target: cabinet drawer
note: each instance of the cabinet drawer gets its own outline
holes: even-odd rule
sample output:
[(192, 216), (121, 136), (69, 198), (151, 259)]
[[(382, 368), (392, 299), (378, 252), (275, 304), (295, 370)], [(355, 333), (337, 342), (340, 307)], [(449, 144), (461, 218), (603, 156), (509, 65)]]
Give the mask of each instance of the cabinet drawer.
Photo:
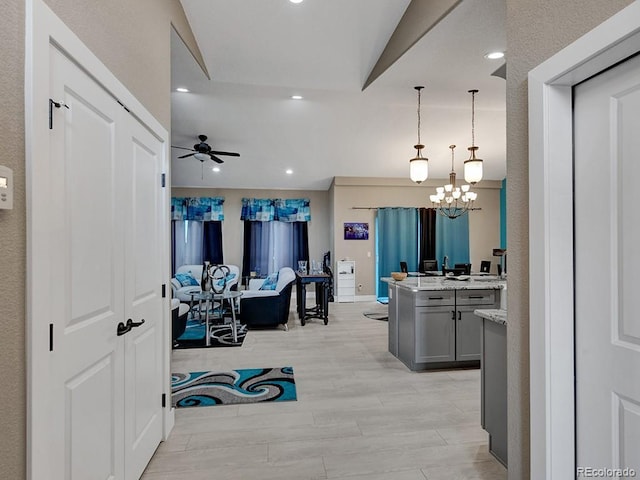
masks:
[(457, 292), (456, 305), (483, 305), (494, 304), (496, 301), (496, 290), (459, 290)]
[(451, 290), (452, 291), (420, 291), (415, 294), (415, 307), (432, 306), (444, 306), (449, 305), (453, 306), (455, 303), (455, 292)]

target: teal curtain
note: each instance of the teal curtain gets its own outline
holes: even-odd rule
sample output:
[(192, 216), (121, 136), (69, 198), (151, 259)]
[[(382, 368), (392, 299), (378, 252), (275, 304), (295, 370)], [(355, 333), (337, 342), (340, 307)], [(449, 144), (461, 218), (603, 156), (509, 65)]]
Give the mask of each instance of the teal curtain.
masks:
[[(389, 277), (391, 272), (400, 271), (400, 261), (407, 261), (408, 271), (418, 271), (417, 265), (418, 257), (418, 210), (414, 208), (379, 208), (377, 212), (377, 247), (378, 265), (377, 278)], [(388, 298), (388, 288), (387, 284), (378, 280), (377, 291), (377, 298)]]
[(242, 198), (241, 220), (246, 221), (270, 221), (293, 222), (307, 222), (311, 220), (310, 215), (310, 200), (306, 198), (298, 199), (268, 199)]
[(171, 197), (171, 220), (219, 221), (224, 221), (223, 205), (224, 203), (224, 197)]
[(436, 217), (436, 258), (441, 266), (443, 263), (445, 255), (448, 259), (449, 268), (453, 268), (454, 264), (459, 263), (470, 263), (469, 242), (469, 222), (467, 213), (457, 218), (453, 219), (440, 215)]

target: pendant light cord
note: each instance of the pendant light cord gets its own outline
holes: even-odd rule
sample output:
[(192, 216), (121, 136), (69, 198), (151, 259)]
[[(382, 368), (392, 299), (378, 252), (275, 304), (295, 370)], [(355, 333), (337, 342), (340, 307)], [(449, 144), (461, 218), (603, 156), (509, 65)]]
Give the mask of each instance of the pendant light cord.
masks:
[(474, 104), (475, 106), (475, 94), (479, 91), (477, 90), (468, 90), (470, 91), (468, 92), (472, 94), (472, 147), (475, 147), (475, 129), (474, 124), (475, 126), (475, 109)]

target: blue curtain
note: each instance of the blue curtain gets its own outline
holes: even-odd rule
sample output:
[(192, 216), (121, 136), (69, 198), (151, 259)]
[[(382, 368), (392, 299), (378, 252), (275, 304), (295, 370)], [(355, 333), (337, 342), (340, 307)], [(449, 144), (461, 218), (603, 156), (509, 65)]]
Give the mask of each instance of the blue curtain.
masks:
[(308, 222), (276, 222), (244, 221), (244, 227), (243, 258), (242, 275), (246, 277), (253, 271), (262, 276), (278, 271), (282, 266), (288, 266), (295, 269), (299, 260), (309, 260)]
[[(416, 208), (379, 208), (377, 212), (377, 278), (389, 277), (391, 272), (400, 270), (400, 261), (407, 261), (408, 271), (418, 271), (417, 265), (418, 257), (418, 213)], [(377, 291), (377, 298), (388, 298), (388, 285), (378, 280)]]
[(437, 214), (436, 223), (436, 258), (442, 267), (444, 256), (448, 257), (449, 268), (453, 268), (455, 263), (469, 263), (470, 259), (469, 248), (469, 228), (468, 213), (457, 218), (453, 219)]

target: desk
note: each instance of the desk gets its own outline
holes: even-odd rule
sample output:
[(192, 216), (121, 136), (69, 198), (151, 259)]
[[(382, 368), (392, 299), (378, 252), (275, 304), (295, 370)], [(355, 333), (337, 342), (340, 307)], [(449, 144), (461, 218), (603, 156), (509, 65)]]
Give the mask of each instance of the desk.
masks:
[[(296, 271), (296, 286), (297, 308), (302, 327), (306, 324), (306, 319), (313, 318), (320, 318), (324, 320), (324, 324), (328, 325), (328, 311), (329, 289), (331, 277), (329, 274), (321, 273), (311, 273), (307, 274)], [(311, 308), (306, 308), (306, 286), (311, 283), (315, 283), (315, 295), (316, 305)]]
[(233, 336), (233, 341), (237, 344), (237, 332), (236, 317), (237, 299), (242, 295), (242, 291), (226, 291), (222, 293), (215, 293), (212, 291), (195, 291), (190, 294), (192, 303), (196, 301), (200, 302), (204, 300), (205, 302), (205, 345), (209, 347), (211, 338), (210, 333), (210, 317), (209, 312), (212, 307), (214, 301), (221, 301), (221, 313), (224, 307), (224, 302), (226, 299), (231, 309), (232, 317), (231, 327)]

